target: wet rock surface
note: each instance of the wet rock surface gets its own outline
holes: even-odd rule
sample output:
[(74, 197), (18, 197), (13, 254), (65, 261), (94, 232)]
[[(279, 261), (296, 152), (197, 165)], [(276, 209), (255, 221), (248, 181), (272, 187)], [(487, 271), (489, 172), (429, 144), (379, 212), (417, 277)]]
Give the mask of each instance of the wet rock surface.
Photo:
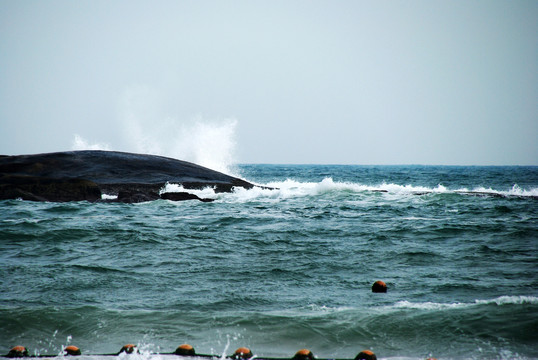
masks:
[[(243, 180), (188, 162), (160, 156), (108, 151), (86, 150), (26, 155), (0, 156), (0, 199), (16, 199), (59, 202), (74, 201), (113, 201), (131, 203), (156, 200), (161, 198), (175, 201), (192, 200), (211, 201), (186, 192), (160, 194), (160, 190), (167, 183), (181, 184), (184, 189), (201, 189), (212, 186), (216, 192), (230, 192), (235, 187), (253, 188), (253, 184)], [(113, 200), (102, 200), (102, 194), (118, 197)]]

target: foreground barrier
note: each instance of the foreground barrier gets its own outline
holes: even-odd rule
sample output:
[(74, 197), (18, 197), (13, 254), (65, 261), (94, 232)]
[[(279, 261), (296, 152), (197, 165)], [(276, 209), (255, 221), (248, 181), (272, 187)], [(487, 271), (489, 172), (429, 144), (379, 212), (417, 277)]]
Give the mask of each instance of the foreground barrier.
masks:
[[(292, 358), (277, 358), (258, 356), (254, 356), (251, 350), (245, 347), (240, 347), (231, 355), (226, 357), (226, 359), (237, 360), (248, 360), (252, 358), (263, 360), (324, 360), (322, 359), (317, 359), (311, 351), (307, 349), (301, 349)], [(196, 357), (218, 359), (223, 357), (219, 355), (197, 354), (192, 346), (188, 344), (184, 344), (179, 346), (173, 353), (160, 353), (157, 355), (176, 355), (188, 357)], [(22, 346), (15, 346), (3, 357), (12, 358), (26, 358), (30, 357), (35, 358), (56, 357), (60, 355), (30, 355), (27, 349)], [(128, 354), (137, 354), (139, 352), (135, 344), (126, 344), (118, 353), (108, 354), (83, 354), (89, 356), (116, 356), (123, 353)], [(376, 354), (369, 350), (362, 350), (353, 360), (377, 360)], [(75, 346), (71, 345), (66, 347), (61, 355), (66, 356), (78, 356), (82, 355), (81, 350)], [(328, 360), (351, 360), (349, 359), (325, 359)]]
[[(160, 353), (157, 355), (176, 355), (188, 357), (195, 356), (199, 358), (206, 358), (219, 359), (224, 357), (219, 355), (197, 354), (192, 346), (188, 344), (182, 344), (172, 353)], [(59, 355), (30, 355), (27, 349), (22, 346), (15, 346), (3, 357), (12, 358), (23, 358), (27, 357), (42, 358), (56, 357)], [(315, 360), (317, 359), (311, 351), (307, 349), (301, 349), (291, 358), (275, 358), (259, 356), (255, 356), (255, 359), (264, 360)], [(253, 354), (250, 349), (244, 347), (240, 347), (231, 355), (226, 357), (226, 359), (237, 360), (247, 360), (253, 358)], [(116, 356), (122, 353), (128, 354), (137, 353), (136, 345), (132, 344), (126, 344), (118, 353), (110, 354), (83, 354), (89, 356)], [(376, 354), (369, 350), (362, 350), (353, 360), (377, 360)], [(372, 286), (372, 292), (377, 293), (387, 293), (387, 286), (385, 282), (378, 280)], [(62, 355), (67, 356), (77, 356), (82, 354), (78, 347), (70, 345), (65, 347)], [(322, 359), (317, 360), (350, 360), (352, 359)], [(426, 360), (435, 360), (433, 357)]]
[[(353, 359), (336, 359), (316, 358), (310, 350), (306, 349), (302, 349), (296, 352), (292, 358), (279, 358), (256, 356), (254, 357), (252, 351), (248, 348), (244, 347), (240, 347), (232, 355), (224, 357), (227, 359), (236, 360), (248, 360), (253, 358), (259, 360), (377, 360), (376, 355), (370, 350), (363, 350)], [(9, 351), (4, 357), (9, 358), (51, 358), (61, 356), (78, 356), (82, 355), (81, 350), (75, 346), (71, 345), (64, 348), (64, 353), (60, 355), (30, 355), (27, 349), (22, 346), (16, 346)], [(161, 353), (153, 355), (176, 355), (186, 357), (192, 357), (218, 359), (223, 359), (222, 355), (197, 354), (192, 346), (188, 344), (182, 344), (172, 353)], [(128, 354), (137, 354), (139, 352), (135, 344), (126, 344), (118, 353), (108, 354), (83, 354), (87, 356), (105, 357), (108, 356), (117, 356), (123, 353)], [(438, 360), (434, 358), (428, 358), (425, 360)]]

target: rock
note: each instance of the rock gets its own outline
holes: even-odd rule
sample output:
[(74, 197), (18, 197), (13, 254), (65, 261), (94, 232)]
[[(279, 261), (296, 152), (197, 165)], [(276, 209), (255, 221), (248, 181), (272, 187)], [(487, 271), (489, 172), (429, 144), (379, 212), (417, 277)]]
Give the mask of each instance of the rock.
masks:
[(117, 197), (116, 201), (124, 203), (137, 203), (151, 201), (159, 199), (160, 197), (158, 193), (152, 191), (144, 192), (129, 190), (120, 190)]
[(253, 184), (243, 180), (188, 162), (160, 156), (108, 151), (95, 151), (87, 150), (50, 153), (30, 155), (0, 156), (0, 200), (21, 198), (25, 200), (63, 202), (68, 201), (101, 201), (102, 194), (117, 196), (116, 202), (134, 203), (165, 198), (176, 201), (195, 199), (203, 201), (213, 201), (209, 199), (201, 199), (195, 195), (187, 193), (166, 193), (159, 197), (159, 192), (168, 182), (182, 185), (186, 189), (202, 189), (210, 186), (217, 192), (230, 192), (234, 187), (253, 188)]
[(20, 176), (13, 176), (2, 174), (0, 177), (0, 200), (7, 199), (15, 199), (19, 198), (24, 200), (41, 201), (55, 201), (59, 202), (70, 201), (96, 201), (101, 199), (101, 192), (98, 186), (92, 181), (81, 179), (59, 179), (42, 177)]
[(164, 193), (159, 196), (163, 199), (175, 201), (192, 200), (199, 200), (203, 202), (210, 202), (214, 201), (213, 199), (203, 198), (198, 197), (197, 195), (185, 192), (171, 192), (169, 193)]

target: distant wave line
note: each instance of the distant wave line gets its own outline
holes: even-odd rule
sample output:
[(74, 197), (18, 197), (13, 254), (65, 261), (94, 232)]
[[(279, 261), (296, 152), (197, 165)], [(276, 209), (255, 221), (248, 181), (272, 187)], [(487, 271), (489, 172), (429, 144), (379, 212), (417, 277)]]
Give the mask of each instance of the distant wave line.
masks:
[(206, 198), (228, 200), (247, 201), (258, 199), (284, 199), (297, 197), (316, 196), (332, 192), (353, 193), (385, 193), (391, 195), (418, 195), (441, 194), (454, 194), (493, 197), (538, 198), (538, 187), (523, 189), (516, 184), (510, 189), (506, 191), (482, 187), (476, 187), (471, 190), (467, 188), (460, 188), (452, 190), (440, 184), (435, 187), (431, 187), (408, 185), (402, 185), (384, 182), (378, 185), (370, 185), (348, 182), (335, 182), (332, 178), (328, 177), (319, 182), (302, 182), (290, 179), (278, 182), (270, 182), (251, 189), (236, 188), (232, 194), (217, 194), (211, 187), (198, 190), (186, 189), (180, 184), (168, 183), (161, 189), (160, 193), (173, 192), (186, 192), (194, 194), (202, 198)]
[[(495, 305), (499, 306), (512, 305), (538, 305), (538, 297), (521, 295), (517, 296), (511, 296), (506, 295), (491, 299), (477, 299), (472, 302), (458, 302), (448, 303), (426, 302), (414, 302), (403, 300), (397, 302), (391, 305), (384, 305), (373, 309), (383, 312), (389, 311), (410, 310), (420, 310), (431, 311), (460, 309), (483, 305)], [(308, 316), (317, 317), (321, 315), (329, 315), (334, 313), (349, 312), (358, 312), (362, 313), (364, 309), (359, 307), (347, 306), (339, 306), (333, 307), (324, 305), (310, 304), (299, 309), (295, 308), (293, 309), (270, 311), (269, 314), (291, 318)]]
[(507, 305), (522, 305), (529, 304), (534, 305), (538, 304), (538, 297), (530, 296), (501, 296), (493, 299), (479, 300), (478, 299), (471, 303), (458, 302), (452, 303), (437, 303), (433, 302), (415, 303), (404, 300), (398, 302), (389, 308), (396, 309), (438, 310), (456, 309), (459, 308), (465, 308), (480, 305), (496, 305), (500, 306)]

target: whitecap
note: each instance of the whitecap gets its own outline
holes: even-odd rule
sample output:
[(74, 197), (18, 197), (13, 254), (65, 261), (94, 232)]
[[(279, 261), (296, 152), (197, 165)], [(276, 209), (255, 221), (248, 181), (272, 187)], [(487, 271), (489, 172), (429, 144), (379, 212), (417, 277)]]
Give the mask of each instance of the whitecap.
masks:
[(475, 300), (475, 304), (495, 304), (500, 306), (503, 305), (518, 304), (516, 305), (531, 304), (538, 304), (538, 297), (532, 296), (501, 296), (495, 299), (487, 300)]
[(483, 300), (482, 299), (478, 299), (473, 302), (467, 303), (462, 302), (446, 303), (427, 302), (419, 303), (410, 302), (405, 300), (399, 301), (393, 305), (388, 307), (392, 309), (406, 309), (429, 310), (442, 310), (462, 308), (470, 307), (480, 305), (484, 305), (495, 304), (500, 306), (503, 305), (513, 305), (534, 304), (538, 304), (538, 297), (530, 296), (501, 296), (496, 298)]
[(193, 194), (201, 198), (217, 199), (217, 194), (215, 191), (215, 187), (206, 187), (202, 189), (188, 189), (184, 188), (182, 184), (171, 183), (167, 182), (159, 191), (159, 195), (166, 193), (184, 192), (188, 193)]
[(116, 200), (118, 197), (118, 195), (115, 195), (105, 194), (104, 193), (101, 195), (101, 199), (104, 200)]
[[(434, 187), (408, 185), (402, 185), (384, 182), (377, 185), (369, 185), (357, 183), (335, 181), (329, 176), (318, 182), (303, 182), (288, 178), (283, 181), (274, 181), (258, 185), (249, 189), (238, 187), (233, 188), (231, 193), (216, 193), (214, 187), (209, 187), (202, 189), (186, 189), (180, 184), (168, 183), (160, 190), (160, 194), (170, 192), (185, 192), (197, 195), (201, 198), (207, 198), (229, 202), (239, 202), (262, 201), (275, 202), (286, 199), (321, 196), (329, 194), (346, 194), (355, 195), (369, 193), (381, 193), (385, 196), (394, 197), (403, 197), (430, 194), (480, 194), (496, 196), (538, 196), (538, 189), (523, 190), (516, 186), (509, 191), (500, 191), (478, 187), (471, 190), (464, 188), (452, 190), (441, 184)], [(411, 218), (407, 220), (437, 220), (435, 219), (416, 219)]]

